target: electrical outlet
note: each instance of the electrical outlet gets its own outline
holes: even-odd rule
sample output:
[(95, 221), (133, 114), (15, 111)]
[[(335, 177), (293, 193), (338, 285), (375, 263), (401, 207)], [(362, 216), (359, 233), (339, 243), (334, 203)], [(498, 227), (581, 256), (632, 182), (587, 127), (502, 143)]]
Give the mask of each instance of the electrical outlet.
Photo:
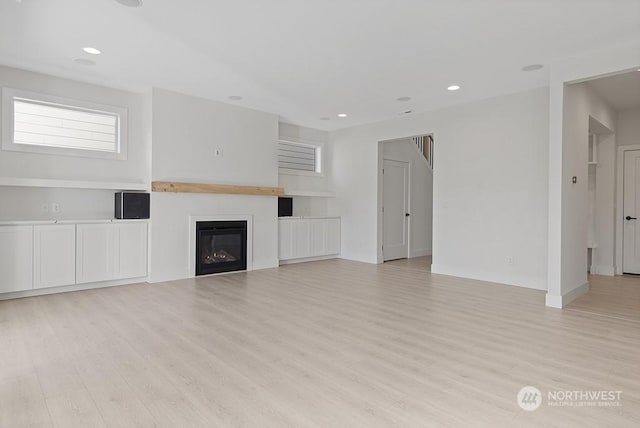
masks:
[(508, 256), (507, 255), (506, 260), (507, 265), (512, 266), (514, 265), (514, 258), (512, 256)]
[(57, 202), (52, 202), (50, 205), (50, 212), (55, 213), (60, 213), (61, 211), (61, 204)]
[(44, 213), (48, 213), (49, 211), (49, 205), (47, 203), (43, 203), (41, 206), (41, 212)]

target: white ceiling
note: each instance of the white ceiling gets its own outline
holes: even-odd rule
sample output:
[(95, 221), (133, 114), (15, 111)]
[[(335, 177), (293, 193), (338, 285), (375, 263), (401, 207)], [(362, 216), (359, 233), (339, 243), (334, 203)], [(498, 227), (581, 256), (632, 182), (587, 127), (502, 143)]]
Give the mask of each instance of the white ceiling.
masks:
[(635, 70), (630, 72), (601, 78), (589, 81), (588, 85), (606, 101), (608, 102), (611, 107), (618, 111), (637, 108), (640, 108), (640, 72)]
[[(333, 129), (395, 117), (404, 110), (423, 111), (546, 85), (548, 80), (548, 68), (526, 74), (519, 69), (531, 63), (547, 64), (561, 58), (614, 45), (640, 41), (640, 0), (231, 0), (146, 0), (142, 8), (127, 8), (112, 0), (2, 0), (0, 7), (0, 63), (111, 86), (136, 90), (156, 86), (227, 102), (232, 94), (245, 96), (240, 105), (280, 114), (286, 121), (322, 129)], [(74, 57), (91, 57), (79, 48), (92, 45), (103, 51), (92, 68), (71, 62)], [(453, 83), (463, 86), (459, 92), (447, 92), (446, 87)], [(395, 99), (407, 95), (414, 99), (402, 104)], [(340, 111), (350, 114), (345, 120), (335, 117)]]

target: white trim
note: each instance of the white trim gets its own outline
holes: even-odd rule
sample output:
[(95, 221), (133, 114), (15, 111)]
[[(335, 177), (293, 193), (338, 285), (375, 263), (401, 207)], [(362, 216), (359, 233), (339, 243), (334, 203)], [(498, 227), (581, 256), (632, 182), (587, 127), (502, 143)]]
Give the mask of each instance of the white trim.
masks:
[[(126, 160), (128, 153), (127, 139), (128, 131), (128, 110), (123, 107), (106, 105), (50, 95), (6, 87), (2, 89), (2, 150), (18, 152), (93, 158), (117, 160)], [(116, 152), (107, 152), (96, 150), (24, 144), (15, 144), (13, 140), (14, 98), (23, 98), (40, 103), (56, 105), (56, 106), (85, 111), (89, 110), (101, 113), (106, 113), (116, 115), (118, 119), (117, 146)]]
[(253, 271), (253, 215), (232, 215), (212, 216), (190, 215), (188, 219), (189, 223), (189, 237), (188, 244), (189, 246), (186, 252), (188, 259), (188, 278), (193, 278), (196, 276), (195, 272), (196, 268), (195, 259), (196, 229), (196, 222), (215, 221), (247, 221), (247, 243), (246, 247), (247, 255), (247, 266), (246, 271)]
[(431, 248), (427, 249), (426, 248), (422, 249), (412, 250), (410, 259), (411, 258), (421, 257), (428, 256), (432, 255), (432, 250)]
[(90, 283), (75, 284), (64, 286), (53, 287), (36, 289), (5, 293), (0, 293), (0, 301), (5, 300), (53, 294), (93, 289), (135, 284), (144, 285), (149, 285), (149, 276), (144, 277), (118, 280), (105, 281)]
[[(376, 226), (377, 238), (376, 240), (377, 250), (376, 264), (380, 264), (384, 263), (384, 258), (382, 249), (383, 245), (383, 217), (382, 213), (383, 201), (383, 178), (384, 156), (384, 145), (385, 141), (378, 141), (378, 160), (377, 183), (377, 222)], [(343, 244), (342, 248), (344, 248)]]
[(640, 150), (640, 145), (630, 145), (626, 146), (618, 146), (617, 151), (616, 168), (617, 172), (616, 183), (616, 204), (615, 219), (616, 237), (615, 260), (615, 272), (618, 276), (623, 274), (623, 241), (624, 237), (623, 230), (624, 200), (624, 157), (626, 151), (631, 151)]
[(614, 276), (615, 276), (615, 267), (613, 266), (605, 266), (591, 265), (590, 269), (590, 273), (595, 275)]
[(39, 225), (84, 224), (125, 223), (136, 223), (141, 222), (146, 223), (150, 223), (150, 219), (102, 219), (98, 218), (96, 219), (81, 219), (77, 220), (71, 219), (59, 219), (37, 220), (0, 220), (0, 227), (4, 226), (27, 225)]
[(0, 177), (0, 186), (27, 187), (62, 188), (93, 189), (122, 190), (148, 190), (150, 186), (146, 183), (140, 182), (111, 182), (93, 181), (71, 180), (47, 179), (41, 178)]
[(520, 282), (515, 282), (503, 277), (488, 277), (486, 272), (478, 272), (474, 270), (465, 269), (458, 266), (447, 265), (439, 263), (431, 263), (431, 273), (455, 277), (458, 278), (470, 279), (494, 284), (504, 286), (511, 286), (524, 288), (541, 291), (547, 290), (544, 284), (524, 284)]
[(319, 256), (295, 259), (279, 260), (279, 265), (285, 265), (309, 262), (325, 260), (338, 258), (339, 256), (338, 254), (335, 254), (331, 255)]
[(285, 189), (285, 194), (282, 196), (295, 196), (316, 197), (335, 198), (336, 196), (335, 192), (323, 191), (305, 190), (289, 189)]
[(568, 293), (564, 295), (558, 295), (547, 293), (545, 296), (545, 306), (554, 308), (561, 309), (573, 301), (577, 298), (585, 294), (589, 291), (589, 283), (587, 282), (572, 290)]

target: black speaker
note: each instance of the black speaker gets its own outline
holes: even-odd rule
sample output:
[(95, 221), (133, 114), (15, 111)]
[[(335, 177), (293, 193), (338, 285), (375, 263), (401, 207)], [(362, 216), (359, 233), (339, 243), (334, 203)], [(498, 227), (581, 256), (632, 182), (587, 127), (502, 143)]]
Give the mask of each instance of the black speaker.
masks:
[(150, 193), (123, 192), (117, 192), (115, 195), (115, 219), (150, 219)]
[(278, 217), (288, 217), (292, 216), (293, 206), (293, 199), (289, 197), (279, 197), (278, 200)]

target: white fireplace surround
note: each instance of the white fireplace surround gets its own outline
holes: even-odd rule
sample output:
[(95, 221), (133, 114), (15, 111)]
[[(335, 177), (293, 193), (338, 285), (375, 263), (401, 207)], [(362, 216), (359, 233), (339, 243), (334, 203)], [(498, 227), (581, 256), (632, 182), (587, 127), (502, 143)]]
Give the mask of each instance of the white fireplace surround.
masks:
[(205, 216), (199, 216), (191, 215), (189, 218), (189, 242), (188, 255), (189, 277), (195, 277), (196, 265), (195, 257), (196, 253), (195, 245), (196, 245), (196, 222), (221, 221), (246, 221), (247, 225), (247, 243), (246, 247), (247, 255), (247, 271), (253, 270), (253, 215), (229, 215), (213, 216), (209, 215)]

